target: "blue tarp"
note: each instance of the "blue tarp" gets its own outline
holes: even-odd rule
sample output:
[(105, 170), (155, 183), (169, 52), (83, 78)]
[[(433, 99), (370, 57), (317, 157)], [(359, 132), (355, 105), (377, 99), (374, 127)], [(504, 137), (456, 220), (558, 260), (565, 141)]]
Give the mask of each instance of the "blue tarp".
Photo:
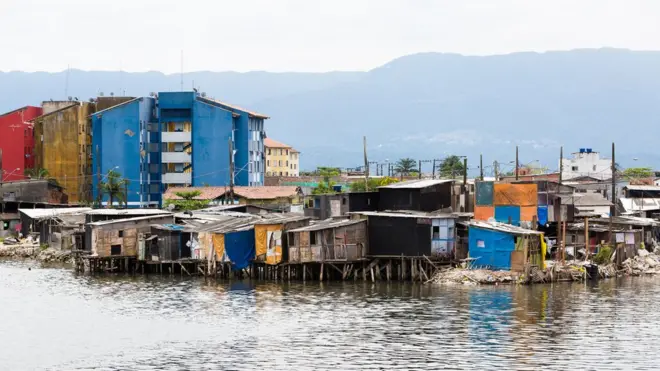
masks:
[(225, 233), (225, 252), (232, 263), (232, 268), (235, 270), (245, 269), (255, 257), (255, 245), (254, 230), (250, 229), (251, 230), (237, 232)]
[(541, 225), (546, 225), (548, 222), (548, 206), (538, 206), (537, 213), (538, 219), (538, 223)]
[(496, 221), (503, 223), (509, 223), (509, 217), (511, 220), (511, 225), (520, 226), (520, 206), (495, 206), (494, 214)]
[(486, 267), (490, 269), (496, 269), (509, 270), (511, 266), (510, 262), (511, 258), (511, 252), (515, 250), (515, 240), (513, 235), (508, 233), (475, 227), (470, 226), (469, 229), (469, 258), (476, 258), (473, 264), (477, 267)]

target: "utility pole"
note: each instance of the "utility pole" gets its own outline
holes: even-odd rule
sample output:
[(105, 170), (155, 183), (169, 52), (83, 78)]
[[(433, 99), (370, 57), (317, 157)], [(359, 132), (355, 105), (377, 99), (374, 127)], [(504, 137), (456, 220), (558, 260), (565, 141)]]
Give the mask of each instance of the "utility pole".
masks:
[(128, 181), (125, 180), (124, 182), (125, 200), (125, 209), (129, 208), (128, 207)]
[(432, 179), (435, 179), (436, 177), (436, 161), (438, 160), (434, 159), (433, 160), (433, 164)]
[(516, 146), (516, 150), (515, 165), (515, 179), (516, 181), (519, 180), (519, 148), (520, 147)]
[(101, 188), (101, 168), (100, 161), (99, 146), (97, 145), (95, 149), (96, 154), (97, 170), (97, 203), (99, 208), (101, 208), (102, 199)]
[(467, 173), (468, 169), (467, 162), (467, 157), (465, 157), (464, 160), (463, 178), (464, 198), (464, 212), (469, 212), (469, 190), (467, 182)]
[(418, 169), (418, 178), (421, 179), (422, 179), (422, 170), (421, 165), (422, 167), (422, 162), (423, 161), (419, 160)]
[(230, 186), (230, 201), (232, 205), (234, 202), (234, 168), (233, 147), (233, 143), (231, 138), (230, 137), (228, 141), (229, 153), (229, 158), (230, 172), (229, 176)]
[(613, 141), (612, 146), (611, 167), (612, 177), (612, 181), (611, 188), (612, 186), (611, 196), (612, 194), (611, 201), (613, 205), (610, 208), (609, 224), (609, 228), (610, 240), (612, 245), (615, 249), (617, 267), (619, 267), (622, 261), (621, 257), (621, 253), (614, 234), (613, 231), (613, 217), (616, 216), (616, 174), (615, 151), (615, 144)]
[(497, 160), (496, 160), (493, 162), (494, 172), (495, 181), (498, 181), (499, 179), (499, 164)]
[(480, 154), (480, 180), (483, 181), (484, 179), (483, 162), (483, 156), (484, 155)]
[(560, 153), (559, 172), (559, 182), (560, 186), (562, 183), (563, 175), (563, 147), (564, 146), (560, 147)]
[(367, 141), (366, 136), (363, 136), (363, 148), (364, 152), (365, 176), (365, 191), (369, 191), (368, 186), (369, 169), (369, 165), (367, 155)]
[[(561, 248), (560, 240), (561, 242), (561, 214), (562, 212), (561, 197), (559, 197), (559, 212), (557, 216), (557, 234), (556, 243), (558, 250)], [(563, 145), (560, 149), (560, 154), (559, 177), (559, 193), (561, 194), (562, 175), (563, 169)]]

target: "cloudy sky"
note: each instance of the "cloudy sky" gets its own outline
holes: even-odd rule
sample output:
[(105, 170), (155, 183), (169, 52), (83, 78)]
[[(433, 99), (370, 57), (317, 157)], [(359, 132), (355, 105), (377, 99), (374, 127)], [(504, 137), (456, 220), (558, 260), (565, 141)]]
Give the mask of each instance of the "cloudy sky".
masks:
[(239, 71), (261, 70), (286, 71), (368, 70), (403, 55), (430, 51), (480, 55), (501, 54), (519, 51), (539, 51), (608, 46), (644, 50), (660, 50), (660, 1), (650, 0), (399, 0), (116, 0), (108, 2), (85, 0), (0, 0), (0, 71), (60, 71), (70, 67), (86, 70), (162, 71), (168, 73), (179, 72), (181, 64), (181, 50), (184, 50), (184, 70)]

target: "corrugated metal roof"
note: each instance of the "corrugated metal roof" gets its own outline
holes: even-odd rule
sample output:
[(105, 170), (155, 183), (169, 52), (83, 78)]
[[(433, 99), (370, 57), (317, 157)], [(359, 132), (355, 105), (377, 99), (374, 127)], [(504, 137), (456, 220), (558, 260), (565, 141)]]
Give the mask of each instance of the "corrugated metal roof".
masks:
[(353, 225), (364, 223), (366, 223), (366, 220), (355, 220), (345, 219), (339, 220), (329, 219), (303, 227), (288, 231), (289, 232), (317, 231), (319, 230), (330, 229)]
[(521, 235), (539, 235), (543, 233), (536, 231), (515, 226), (503, 223), (497, 223), (499, 222), (492, 223), (480, 221), (472, 221), (468, 222), (468, 226), (473, 227), (492, 230), (502, 232)]
[(34, 219), (45, 219), (53, 217), (64, 214), (68, 214), (85, 213), (92, 211), (92, 208), (47, 208), (45, 209), (19, 209), (19, 212), (24, 214), (28, 217)]
[(157, 209), (97, 209), (86, 213), (89, 215), (113, 215), (111, 216), (119, 215), (125, 215), (129, 216), (134, 215), (143, 215), (145, 216), (150, 215), (167, 214), (171, 214), (171, 212), (163, 210)]
[(424, 179), (420, 180), (413, 180), (395, 183), (385, 186), (378, 187), (380, 188), (389, 189), (417, 189), (429, 187), (441, 184), (454, 182), (454, 179)]
[[(262, 200), (265, 199), (273, 199), (289, 197), (293, 197), (297, 195), (299, 186), (258, 186), (254, 187), (238, 186), (234, 188), (234, 195), (242, 198)], [(166, 200), (177, 200), (182, 199), (175, 193), (199, 191), (201, 194), (194, 198), (198, 200), (213, 200), (219, 198), (229, 191), (229, 187), (169, 187), (163, 197)]]
[(301, 216), (296, 214), (286, 213), (282, 214), (278, 213), (277, 214), (273, 213), (274, 214), (269, 214), (261, 215), (261, 219), (255, 222), (255, 224), (261, 224), (259, 225), (268, 224), (281, 224), (300, 221), (308, 220), (312, 219), (309, 217)]
[(630, 212), (649, 211), (656, 210), (660, 210), (660, 198), (620, 198), (619, 200), (622, 206), (626, 211)]
[(586, 193), (560, 194), (556, 195), (561, 199), (562, 204), (572, 204), (576, 206), (610, 206), (613, 204), (602, 195), (602, 194), (594, 192), (588, 192)]
[(637, 191), (656, 191), (660, 192), (660, 186), (652, 185), (628, 185), (623, 188), (625, 189)]
[(95, 226), (100, 226), (120, 223), (129, 222), (135, 222), (153, 219), (170, 216), (167, 214), (162, 214), (160, 215), (155, 215), (138, 217), (121, 219), (109, 220), (105, 221), (101, 221), (89, 223), (86, 225)]
[(390, 217), (405, 218), (442, 219), (457, 218), (462, 215), (450, 213), (435, 213), (413, 212), (388, 212), (366, 211), (360, 212), (349, 212), (349, 214), (355, 214), (369, 216)]

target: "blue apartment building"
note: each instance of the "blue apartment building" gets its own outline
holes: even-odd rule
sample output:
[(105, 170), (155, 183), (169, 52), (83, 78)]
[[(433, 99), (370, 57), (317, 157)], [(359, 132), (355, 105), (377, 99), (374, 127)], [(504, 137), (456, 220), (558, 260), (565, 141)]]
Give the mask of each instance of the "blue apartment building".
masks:
[[(230, 141), (233, 148), (234, 172), (234, 184), (242, 186), (263, 186), (265, 168), (263, 139), (265, 138), (264, 121), (269, 118), (264, 115), (206, 97), (195, 92), (162, 92), (150, 97), (140, 97), (95, 113), (91, 116), (92, 124), (93, 191), (95, 200), (98, 196), (98, 173), (103, 182), (109, 171), (116, 170), (127, 180), (128, 207), (162, 207), (162, 195), (169, 186), (228, 186), (230, 182)], [(107, 204), (108, 196), (103, 194), (102, 203)]]

